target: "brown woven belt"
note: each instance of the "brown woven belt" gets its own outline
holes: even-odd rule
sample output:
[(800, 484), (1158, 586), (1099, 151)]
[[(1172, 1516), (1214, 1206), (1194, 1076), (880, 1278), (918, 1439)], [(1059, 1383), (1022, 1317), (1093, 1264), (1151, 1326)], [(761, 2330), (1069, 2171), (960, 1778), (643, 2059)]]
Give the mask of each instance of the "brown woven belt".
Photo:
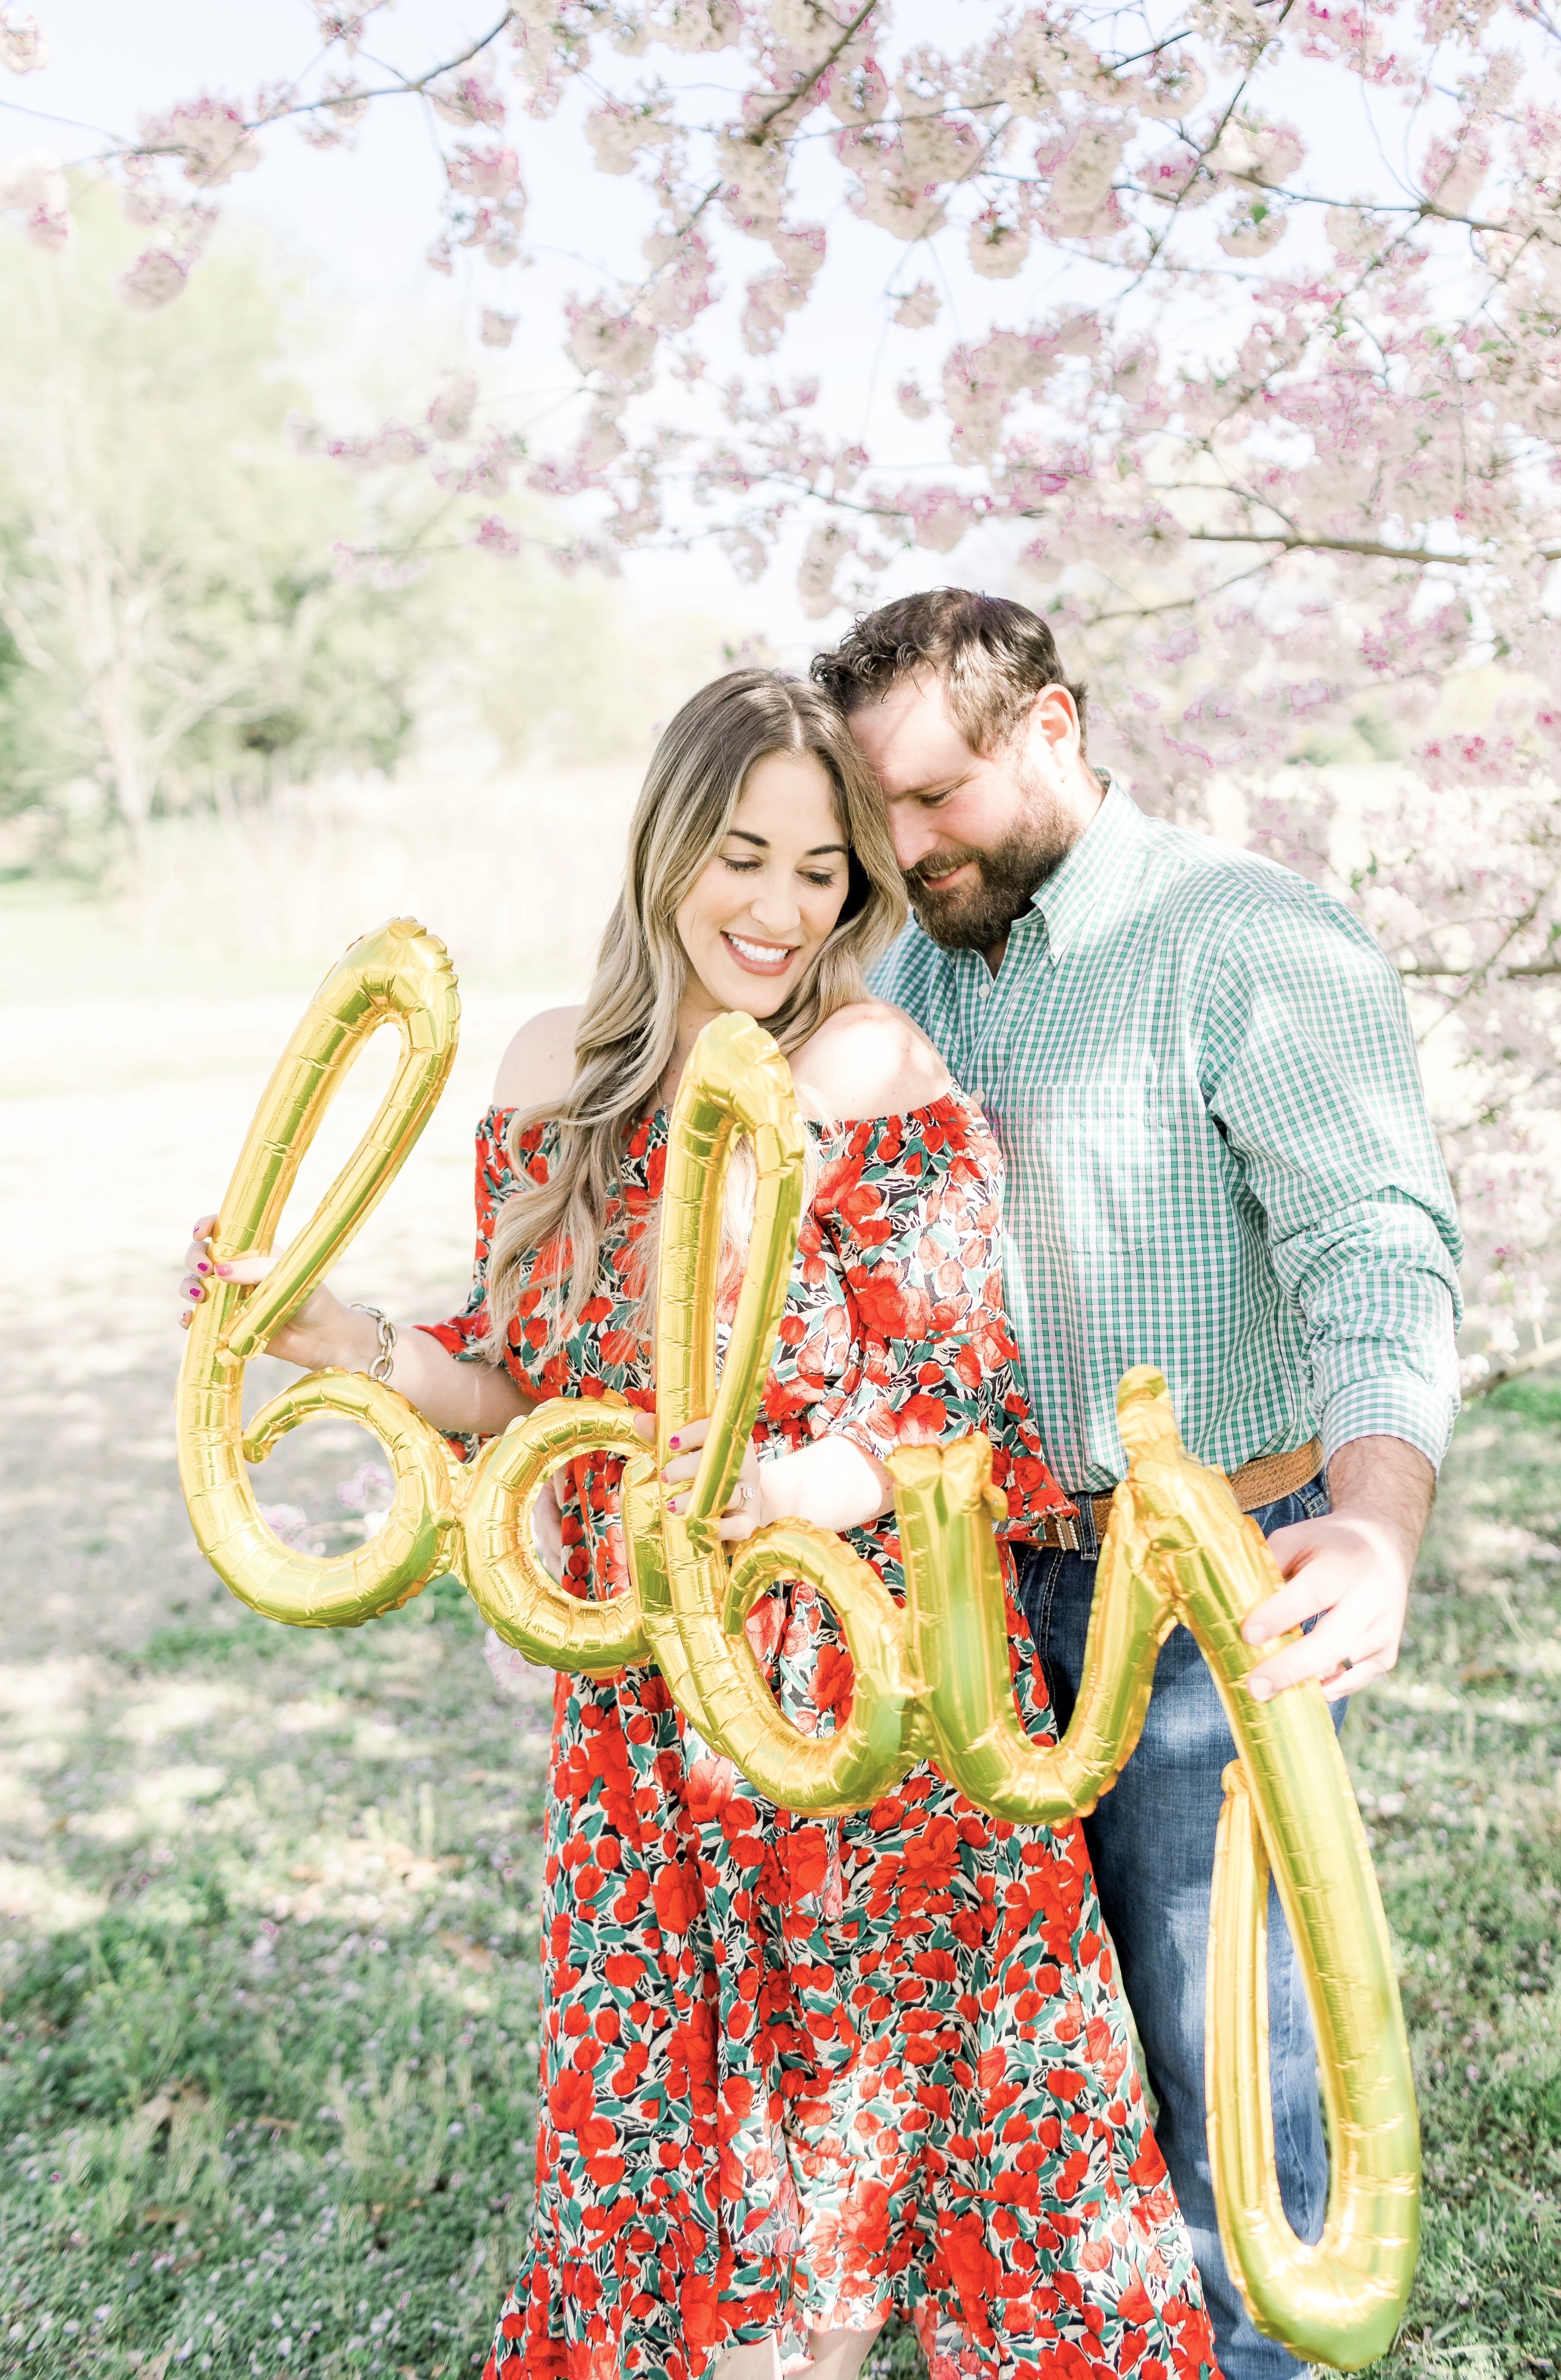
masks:
[[(1300, 1448), (1253, 1460), (1230, 1475), (1229, 1482), (1241, 1512), (1250, 1512), (1289, 1495), (1313, 1479), (1323, 1468), (1323, 1446), (1316, 1437)], [(1049, 1516), (1033, 1542), (1070, 1551), (1078, 1551), (1079, 1538), (1076, 1521), (1069, 1516)], [(1090, 1498), (1097, 1545), (1103, 1542), (1111, 1513), (1112, 1495), (1108, 1493)]]

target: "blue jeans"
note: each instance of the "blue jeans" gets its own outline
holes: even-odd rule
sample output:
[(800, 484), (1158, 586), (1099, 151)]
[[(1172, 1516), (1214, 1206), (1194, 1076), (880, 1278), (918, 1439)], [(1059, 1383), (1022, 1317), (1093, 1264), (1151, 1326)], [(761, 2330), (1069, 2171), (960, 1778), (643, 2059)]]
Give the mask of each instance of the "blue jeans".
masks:
[[(1236, 1751), (1210, 1674), (1188, 1629), (1178, 1625), (1160, 1651), (1144, 1731), (1119, 1782), (1083, 1826), (1100, 1897), (1158, 2108), (1156, 2129), (1192, 2238), (1227, 2380), (1288, 2380), (1301, 2368), (1282, 2347), (1259, 2334), (1226, 2266), (1218, 2234), (1204, 2129), (1204, 2002), (1207, 1931), (1222, 1771)], [(1297, 2234), (1308, 2242), (1320, 2237), (1326, 2207), (1328, 2165), (1316, 2079), (1314, 2041), (1299, 1967), (1276, 1894), (1269, 1908), (1270, 2047), (1277, 2161), (1285, 2209)], [(1019, 1595), (1046, 1674), (1059, 1730), (1066, 1727), (1076, 1701), (1095, 1577), (1094, 1546), (1076, 1553), (1024, 1548), (1020, 1570)], [(1329, 1511), (1322, 1477), (1252, 1515), (1265, 1534)], [(1082, 1538), (1094, 1536), (1085, 1505)]]

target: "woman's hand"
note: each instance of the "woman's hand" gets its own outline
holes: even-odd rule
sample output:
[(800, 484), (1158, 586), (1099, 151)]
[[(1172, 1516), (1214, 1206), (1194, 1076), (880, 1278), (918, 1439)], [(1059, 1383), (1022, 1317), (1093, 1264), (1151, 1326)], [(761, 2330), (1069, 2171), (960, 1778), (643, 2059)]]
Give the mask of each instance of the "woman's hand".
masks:
[[(537, 1400), (501, 1366), (461, 1360), (426, 1329), (402, 1329), (393, 1351), (389, 1384), (442, 1433), (485, 1438), (501, 1435), (512, 1421), (532, 1410)], [(378, 1322), (369, 1312), (345, 1304), (322, 1283), (272, 1333), (264, 1352), (311, 1371), (331, 1367), (369, 1373), (381, 1352)], [(218, 1219), (208, 1214), (197, 1222), (181, 1288), (181, 1323), (188, 1328), (195, 1307), (218, 1281), (258, 1282), (271, 1271), (274, 1257), (250, 1257), (218, 1265), (209, 1245)], [(562, 1519), (555, 1502), (539, 1519), (544, 1559), (556, 1577), (562, 1572)]]
[[(736, 1543), (750, 1537), (772, 1515), (764, 1512), (761, 1470), (752, 1439), (744, 1451), (744, 1463), (724, 1514), (715, 1524), (716, 1535), (724, 1542)], [(675, 1452), (661, 1473), (663, 1483), (673, 1487), (695, 1478), (710, 1425), (707, 1418), (689, 1423), (669, 1441)], [(682, 1515), (687, 1510), (689, 1495), (684, 1493), (669, 1500), (669, 1510)]]
[[(886, 1468), (848, 1438), (824, 1438), (807, 1447), (774, 1456), (761, 1464), (750, 1439), (731, 1502), (715, 1524), (717, 1536), (728, 1544), (744, 1541), (770, 1522), (786, 1517), (805, 1520), (838, 1533), (867, 1524), (893, 1507), (893, 1482)], [(674, 1487), (696, 1476), (709, 1422), (701, 1418), (685, 1426), (669, 1443), (676, 1451), (661, 1474), (664, 1483)], [(687, 1494), (672, 1500), (670, 1509), (680, 1513), (687, 1510)], [(647, 1415), (644, 1435), (652, 1436), (654, 1426)]]
[[(325, 1283), (321, 1285), (271, 1336), (264, 1352), (311, 1370), (333, 1366), (365, 1369), (377, 1354), (379, 1333), (371, 1317), (344, 1305)], [(212, 1257), (209, 1239), (219, 1220), (214, 1214), (199, 1218), (187, 1256), (188, 1269), (180, 1285), (182, 1328), (188, 1328), (195, 1307), (219, 1279), (251, 1284), (263, 1279), (276, 1261), (273, 1257), (249, 1257), (219, 1265)]]

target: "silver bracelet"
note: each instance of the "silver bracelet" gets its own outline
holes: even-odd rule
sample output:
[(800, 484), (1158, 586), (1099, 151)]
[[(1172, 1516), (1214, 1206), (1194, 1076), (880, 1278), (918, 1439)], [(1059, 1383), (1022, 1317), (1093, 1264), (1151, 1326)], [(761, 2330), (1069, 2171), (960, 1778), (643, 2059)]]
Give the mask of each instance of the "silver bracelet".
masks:
[(381, 1309), (373, 1305), (355, 1301), (352, 1310), (364, 1312), (376, 1321), (378, 1332), (378, 1351), (374, 1361), (368, 1368), (368, 1378), (387, 1384), (391, 1377), (397, 1337), (396, 1328)]

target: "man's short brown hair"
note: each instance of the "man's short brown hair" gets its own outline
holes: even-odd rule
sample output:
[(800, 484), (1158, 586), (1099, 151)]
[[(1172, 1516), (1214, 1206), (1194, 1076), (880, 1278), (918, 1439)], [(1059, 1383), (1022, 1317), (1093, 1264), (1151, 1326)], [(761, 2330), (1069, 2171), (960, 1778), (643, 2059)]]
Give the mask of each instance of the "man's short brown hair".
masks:
[(1083, 750), (1086, 688), (1066, 678), (1052, 632), (1045, 620), (1019, 603), (961, 589), (942, 588), (902, 598), (858, 619), (835, 650), (816, 656), (810, 673), (845, 715), (881, 697), (904, 677), (930, 669), (943, 680), (950, 713), (974, 751), (985, 756), (1009, 740), (1023, 723), (1037, 697), (1047, 686), (1064, 685), (1077, 706)]

